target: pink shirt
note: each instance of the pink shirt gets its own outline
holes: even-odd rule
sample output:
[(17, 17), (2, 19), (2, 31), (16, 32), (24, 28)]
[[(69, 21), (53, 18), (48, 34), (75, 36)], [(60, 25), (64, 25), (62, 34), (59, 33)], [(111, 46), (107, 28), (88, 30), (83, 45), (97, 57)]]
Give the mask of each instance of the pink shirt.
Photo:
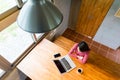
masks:
[(71, 49), (68, 54), (73, 57), (77, 58), (80, 62), (85, 63), (86, 63), (86, 62), (88, 58), (89, 51), (81, 52), (79, 52), (77, 48), (78, 48), (78, 43), (74, 44), (74, 45)]

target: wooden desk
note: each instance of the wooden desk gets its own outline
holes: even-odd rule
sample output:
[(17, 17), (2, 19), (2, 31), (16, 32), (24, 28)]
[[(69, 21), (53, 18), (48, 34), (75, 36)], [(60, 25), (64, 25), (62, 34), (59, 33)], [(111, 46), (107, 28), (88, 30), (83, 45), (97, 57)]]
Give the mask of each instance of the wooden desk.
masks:
[[(28, 76), (33, 80), (120, 80), (120, 73), (117, 72), (120, 72), (120, 67), (115, 64), (112, 63), (112, 66), (110, 66), (111, 62), (108, 60), (102, 57), (97, 56), (97, 54), (91, 53), (90, 57), (87, 63), (85, 64), (81, 64), (77, 59), (73, 58), (72, 59), (75, 63), (77, 67), (71, 71), (67, 73), (63, 74), (60, 74), (57, 68), (53, 62), (52, 60), (54, 59), (53, 55), (58, 52), (61, 53), (62, 56), (67, 54), (68, 52), (68, 50), (66, 49), (64, 49), (49, 41), (45, 39), (35, 47), (22, 61), (18, 64), (17, 68), (27, 75)], [(81, 74), (77, 73), (77, 69), (80, 67), (83, 68), (84, 71), (83, 74)], [(74, 42), (72, 43), (71, 41), (71, 46), (72, 46)], [(63, 43), (62, 45), (65, 47), (65, 46)], [(109, 63), (109, 66), (105, 66), (108, 65)], [(110, 69), (113, 68), (114, 70)], [(100, 59), (103, 58), (102, 60)]]
[(71, 75), (67, 73), (68, 74), (61, 75), (58, 70), (56, 66), (55, 65), (52, 60), (54, 59), (53, 55), (56, 53), (59, 53), (57, 52), (61, 53), (62, 56), (68, 53), (67, 52), (67, 51), (62, 48), (51, 42), (46, 39), (45, 39), (35, 47), (18, 65), (17, 68), (20, 70), (33, 80), (71, 80), (70, 78), (72, 77), (67, 77)]

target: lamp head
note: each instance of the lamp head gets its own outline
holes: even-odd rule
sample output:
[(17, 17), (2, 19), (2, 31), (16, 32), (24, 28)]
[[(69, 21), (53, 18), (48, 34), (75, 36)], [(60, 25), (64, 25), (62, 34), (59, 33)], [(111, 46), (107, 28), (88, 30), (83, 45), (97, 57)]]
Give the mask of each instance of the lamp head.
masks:
[(28, 0), (23, 7), (20, 12), (17, 19), (17, 23), (19, 27), (28, 32), (33, 33), (41, 33), (48, 32), (58, 27), (62, 21), (63, 20), (63, 16), (61, 12), (57, 9), (59, 8), (56, 8), (54, 4), (53, 4), (47, 0)]

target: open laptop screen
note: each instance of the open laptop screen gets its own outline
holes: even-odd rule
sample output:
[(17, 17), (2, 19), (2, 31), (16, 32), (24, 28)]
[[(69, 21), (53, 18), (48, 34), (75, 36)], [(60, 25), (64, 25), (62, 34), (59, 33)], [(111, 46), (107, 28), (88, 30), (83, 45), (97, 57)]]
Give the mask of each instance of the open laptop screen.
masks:
[(60, 72), (62, 73), (66, 72), (66, 71), (59, 60), (53, 60)]

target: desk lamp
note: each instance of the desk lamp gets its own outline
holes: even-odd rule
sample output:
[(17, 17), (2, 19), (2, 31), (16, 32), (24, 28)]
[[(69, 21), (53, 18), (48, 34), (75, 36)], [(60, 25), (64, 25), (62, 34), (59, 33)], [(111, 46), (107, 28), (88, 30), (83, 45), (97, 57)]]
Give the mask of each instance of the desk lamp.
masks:
[(33, 34), (34, 36), (36, 32), (37, 33), (43, 33), (48, 32), (58, 27), (62, 21), (63, 20), (63, 16), (61, 12), (57, 9), (59, 8), (56, 8), (54, 4), (47, 0), (28, 0), (24, 5), (21, 10), (18, 16), (17, 21), (18, 26), (25, 31), (26, 31)]

